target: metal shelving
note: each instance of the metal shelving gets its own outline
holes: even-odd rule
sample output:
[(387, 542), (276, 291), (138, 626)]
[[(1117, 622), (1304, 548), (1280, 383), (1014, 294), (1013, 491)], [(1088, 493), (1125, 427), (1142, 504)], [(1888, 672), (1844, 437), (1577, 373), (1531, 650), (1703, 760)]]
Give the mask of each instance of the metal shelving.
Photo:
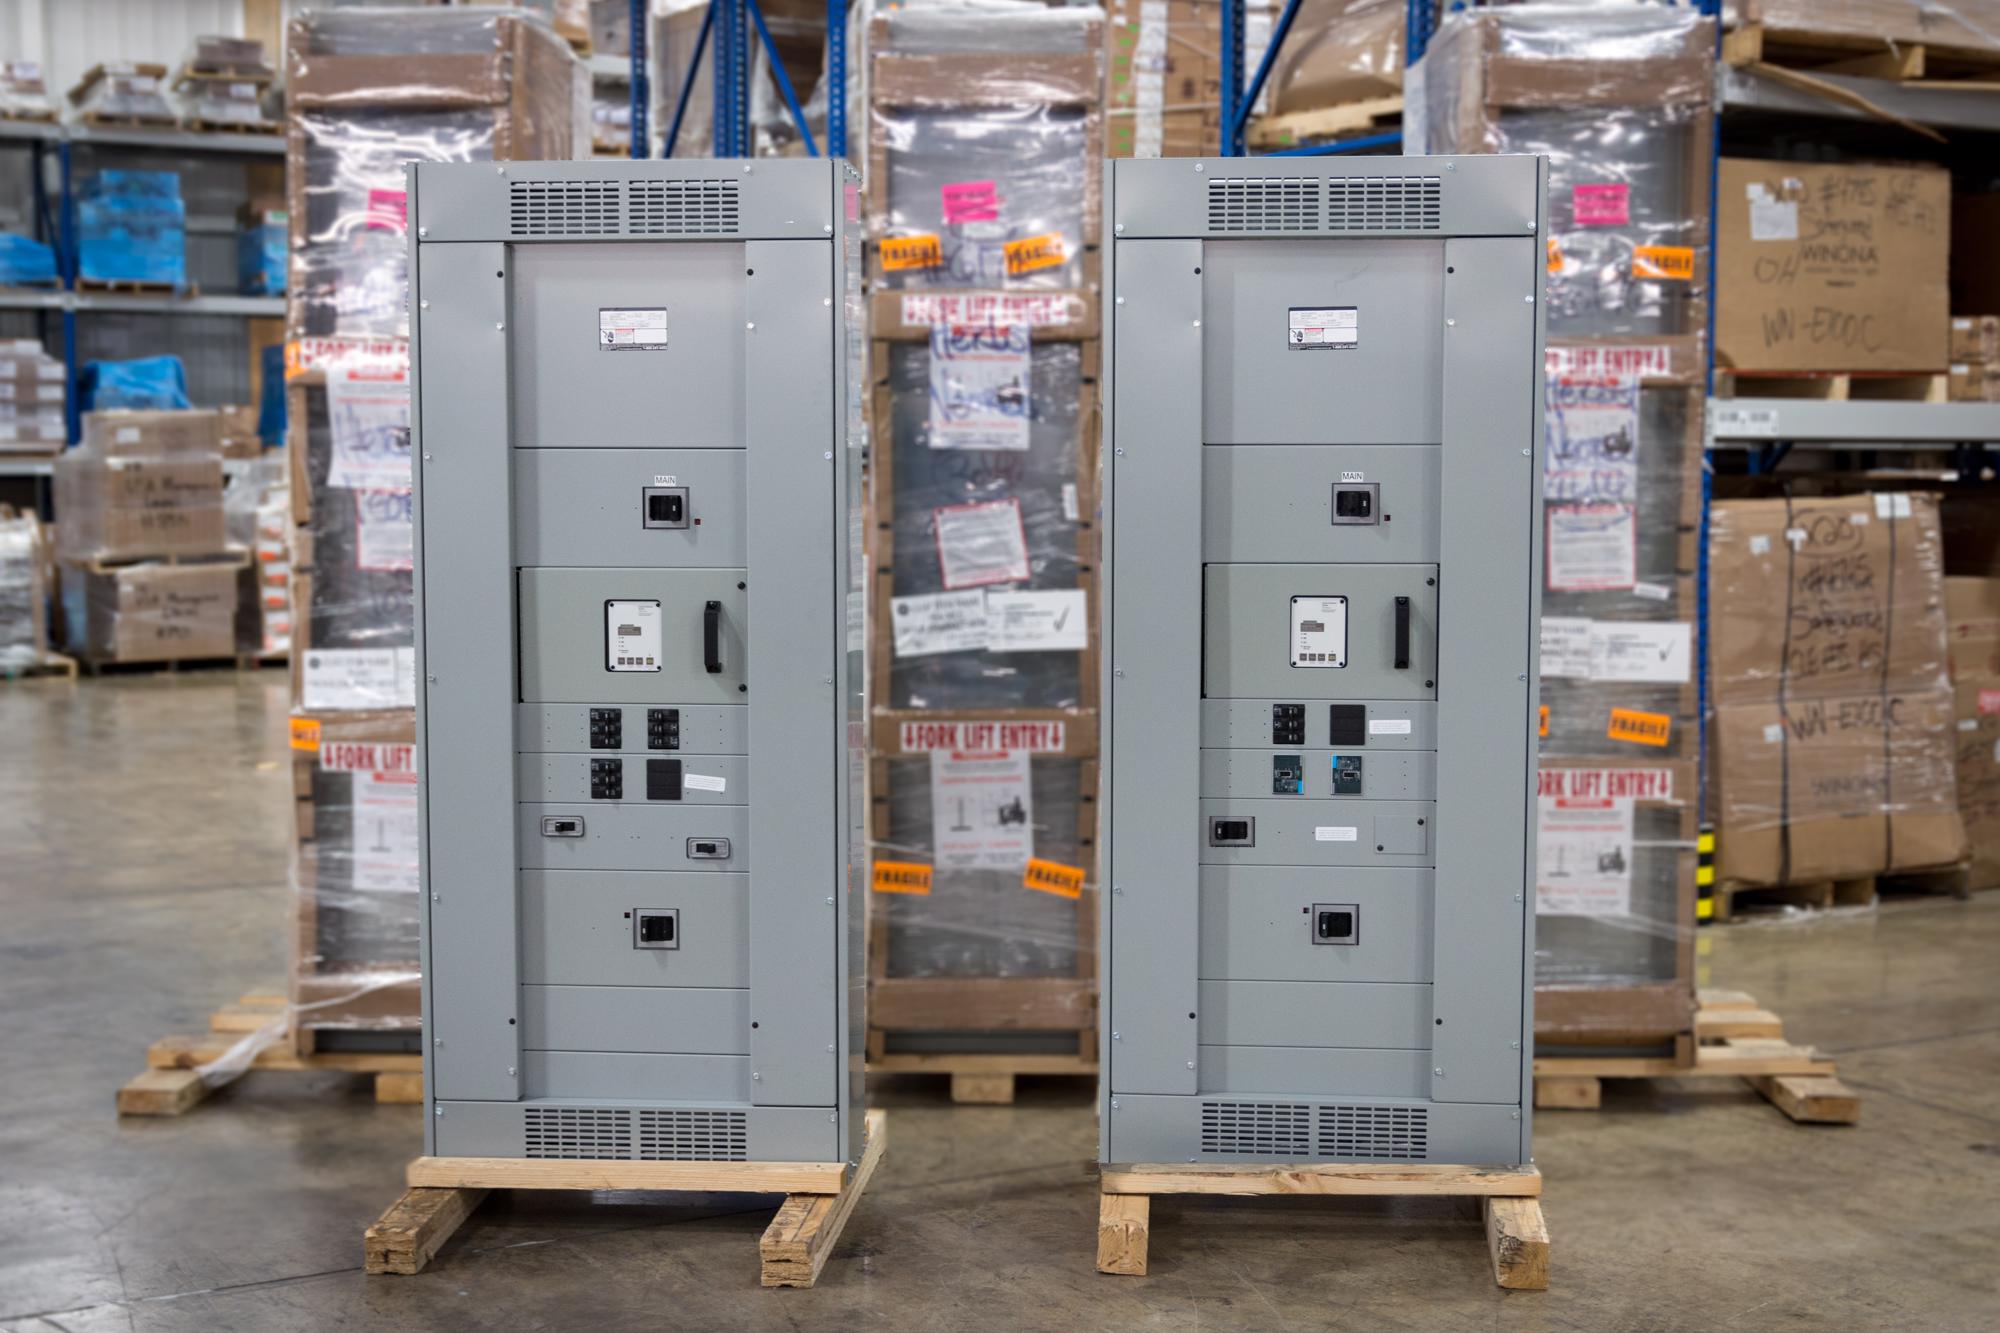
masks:
[[(1939, 82), (1904, 83), (1892, 80), (1813, 73), (1810, 79), (1864, 99), (1892, 115), (1934, 128), (2000, 132), (2000, 99), (1991, 90), (1955, 89)], [(1718, 69), (1718, 89), (1723, 111), (1776, 113), (1791, 116), (1853, 120), (1879, 124), (1883, 120), (1859, 105), (1844, 102), (1767, 73), (1725, 65)]]
[(12, 289), (0, 291), (0, 308), (57, 311), (82, 311), (252, 317), (282, 317), (285, 312), (285, 298), (226, 294), (179, 296), (92, 292), (42, 291)]
[(50, 457), (35, 457), (0, 455), (0, 478), (49, 478), (53, 476), (54, 460)]
[(1875, 448), (1909, 445), (1932, 447), (2000, 441), (2000, 404), (1971, 402), (1922, 403), (1887, 400), (1839, 401), (1778, 398), (1711, 399), (1710, 448), (1753, 448), (1780, 443), (1803, 448)]

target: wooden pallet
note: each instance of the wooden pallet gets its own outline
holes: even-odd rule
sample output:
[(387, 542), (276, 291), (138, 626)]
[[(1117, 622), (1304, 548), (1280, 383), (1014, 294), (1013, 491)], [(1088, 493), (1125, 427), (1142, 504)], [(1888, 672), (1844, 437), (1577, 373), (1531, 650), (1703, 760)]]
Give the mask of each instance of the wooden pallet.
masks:
[(1599, 1109), (1604, 1079), (1653, 1078), (1701, 1078), (1745, 1081), (1796, 1123), (1853, 1124), (1859, 1120), (1860, 1098), (1837, 1078), (1835, 1063), (1811, 1049), (1784, 1040), (1781, 1020), (1744, 992), (1701, 990), (1695, 1022), (1696, 1047), (1693, 1065), (1685, 1067), (1671, 1057), (1537, 1056), (1534, 1062), (1534, 1104), (1537, 1109)]
[(1550, 1240), (1540, 1205), (1541, 1177), (1537, 1167), (1492, 1167), (1422, 1164), (1230, 1164), (1108, 1165), (1102, 1168), (1096, 1269), (1101, 1273), (1144, 1276), (1149, 1268), (1150, 1199), (1162, 1194), (1338, 1196), (1351, 1197), (1469, 1196), (1481, 1199), (1487, 1243), (1496, 1282), (1505, 1289), (1547, 1290)]
[(1791, 398), (1827, 401), (1900, 401), (1938, 403), (1947, 401), (1948, 375), (1944, 373), (1837, 372), (1754, 373), (1718, 371), (1718, 398)]
[(183, 123), (188, 130), (199, 133), (227, 133), (269, 135), (275, 136), (284, 133), (284, 127), (275, 121), (263, 120), (252, 122), (211, 120), (197, 117), (189, 117)]
[(1921, 41), (1895, 41), (1882, 36), (1797, 29), (1752, 22), (1724, 33), (1723, 62), (1740, 67), (1759, 65), (1824, 74), (1874, 78), (1961, 88), (2000, 78), (2000, 47)]
[(885, 1112), (876, 1108), (865, 1113), (865, 1148), (858, 1164), (828, 1163), (418, 1158), (408, 1167), (406, 1192), (364, 1234), (364, 1266), (367, 1274), (413, 1274), (420, 1273), (492, 1189), (687, 1191), (705, 1193), (786, 1194), (785, 1200), (760, 1240), (761, 1284), (766, 1287), (813, 1287), (886, 1148)]
[(1249, 129), (1249, 141), (1254, 147), (1285, 148), (1372, 130), (1384, 130), (1400, 123), (1404, 105), (1403, 95), (1398, 94), (1326, 107), (1261, 117)]
[(278, 990), (252, 992), (211, 1014), (209, 1033), (199, 1036), (171, 1036), (160, 1039), (147, 1050), (148, 1069), (121, 1087), (116, 1098), (119, 1115), (160, 1117), (182, 1115), (230, 1079), (220, 1078), (212, 1083), (202, 1075), (202, 1067), (217, 1062), (239, 1039), (269, 1027), (279, 1034), (257, 1051), (249, 1070), (300, 1073), (338, 1072), (374, 1075), (375, 1101), (390, 1104), (422, 1103), (422, 1054), (411, 1052), (331, 1052), (299, 1054), (290, 1036), (289, 998)]
[(59, 118), (54, 111), (35, 111), (17, 110), (0, 115), (0, 121), (15, 123), (55, 124)]
[(200, 294), (199, 285), (192, 283), (180, 288), (168, 283), (78, 277), (75, 288), (80, 292), (107, 295), (120, 295), (156, 298), (166, 302), (196, 297)]
[(79, 118), (82, 123), (92, 128), (150, 130), (173, 130), (179, 128), (178, 120), (172, 115), (133, 116), (107, 115), (95, 112), (84, 112)]
[(878, 1052), (885, 1036), (879, 1029), (870, 1029), (867, 1068), (870, 1073), (932, 1075), (949, 1077), (951, 1101), (958, 1104), (1006, 1105), (1014, 1103), (1018, 1076), (1062, 1076), (1095, 1079), (1099, 1068), (1094, 1053), (964, 1053)]
[(0, 672), (0, 678), (15, 679), (43, 676), (63, 676), (73, 681), (78, 677), (79, 665), (77, 659), (63, 653), (45, 649), (36, 663)]
[(1737, 921), (1766, 912), (1796, 909), (1823, 911), (1836, 908), (1869, 907), (1877, 901), (1877, 879), (1873, 875), (1851, 878), (1825, 879), (1780, 885), (1748, 885), (1721, 880), (1713, 888), (1711, 913), (1704, 920), (1719, 923)]

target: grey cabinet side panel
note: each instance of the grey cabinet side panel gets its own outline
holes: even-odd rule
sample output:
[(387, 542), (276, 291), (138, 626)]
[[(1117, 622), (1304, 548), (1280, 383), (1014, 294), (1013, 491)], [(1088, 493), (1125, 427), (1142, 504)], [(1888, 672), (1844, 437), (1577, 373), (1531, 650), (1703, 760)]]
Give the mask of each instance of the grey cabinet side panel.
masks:
[(1515, 1102), (1522, 1096), (1522, 1012), (1493, 998), (1521, 993), (1524, 921), (1531, 889), (1527, 830), (1534, 828), (1532, 670), (1534, 620), (1519, 613), (1540, 577), (1535, 546), (1537, 472), (1534, 442), (1537, 341), (1535, 240), (1459, 240), (1447, 246), (1446, 314), (1456, 322), (1444, 331), (1444, 465), (1440, 507), (1441, 559), (1438, 733), (1441, 739), (1438, 808), (1452, 812), (1436, 836), (1436, 1011), (1434, 1099), (1454, 1102)]
[(514, 1100), (520, 1091), (516, 1006), (518, 973), (514, 848), (514, 721), (516, 696), (512, 654), (499, 649), (514, 642), (514, 596), (508, 515), (512, 514), (510, 428), (504, 384), (507, 374), (505, 248), (497, 244), (425, 245), (421, 262), (422, 328), (418, 372), (424, 548), (417, 564), (423, 588), (424, 712), (422, 771), (431, 973), (444, 981), (432, 988), (428, 1027), (434, 1095), (441, 1098)]
[(1119, 245), (1115, 361), (1121, 396), (1107, 468), (1108, 503), (1116, 508), (1115, 550), (1105, 552), (1113, 586), (1105, 651), (1112, 668), (1107, 755), (1115, 770), (1110, 787), (1112, 841), (1107, 865), (1112, 886), (1109, 972), (1102, 984), (1111, 1006), (1110, 1090), (1192, 1094), (1196, 1088), (1196, 959), (1191, 945), (1198, 928), (1199, 715), (1201, 647), (1202, 415), (1201, 244), (1192, 240)]
[(812, 243), (754, 242), (746, 246), (747, 337), (765, 341), (746, 362), (747, 541), (750, 575), (747, 651), (750, 753), (763, 796), (747, 813), (757, 860), (750, 876), (753, 1103), (760, 1105), (836, 1105), (838, 1093), (835, 902), (841, 883), (829, 855), (837, 844), (837, 744), (843, 739), (835, 697), (836, 655), (844, 644), (834, 525), (833, 343), (827, 303), (833, 295), (826, 246)]

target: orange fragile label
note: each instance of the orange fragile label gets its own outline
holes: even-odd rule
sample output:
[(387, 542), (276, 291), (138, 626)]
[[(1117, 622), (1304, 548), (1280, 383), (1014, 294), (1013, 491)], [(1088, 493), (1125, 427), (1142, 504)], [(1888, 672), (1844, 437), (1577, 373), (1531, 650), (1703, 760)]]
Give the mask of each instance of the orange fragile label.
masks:
[(872, 872), (872, 887), (875, 892), (927, 895), (931, 892), (932, 867), (926, 864), (885, 861), (875, 861)]
[(1006, 274), (1015, 276), (1066, 263), (1067, 254), (1062, 235), (1050, 233), (1008, 242), (1004, 246)]
[(1539, 714), (1538, 736), (1545, 739), (1549, 733), (1549, 707), (1545, 705), (1539, 705)]
[(1606, 734), (1609, 739), (1659, 747), (1665, 747), (1670, 741), (1672, 720), (1669, 715), (1618, 708), (1612, 708)]
[(914, 236), (885, 238), (879, 244), (882, 266), (885, 270), (894, 271), (940, 267), (943, 262), (939, 237), (931, 234)]
[(1635, 278), (1682, 281), (1690, 281), (1694, 278), (1695, 252), (1692, 247), (1670, 246), (1636, 246), (1633, 253), (1632, 274)]
[(292, 749), (315, 752), (319, 749), (321, 724), (315, 719), (295, 717), (290, 719), (290, 744)]
[(1550, 237), (1547, 241), (1546, 271), (1551, 274), (1560, 274), (1563, 267), (1563, 257), (1558, 240), (1554, 237)]
[(1024, 887), (1073, 899), (1080, 897), (1085, 879), (1085, 871), (1081, 868), (1037, 858), (1029, 858), (1023, 878)]

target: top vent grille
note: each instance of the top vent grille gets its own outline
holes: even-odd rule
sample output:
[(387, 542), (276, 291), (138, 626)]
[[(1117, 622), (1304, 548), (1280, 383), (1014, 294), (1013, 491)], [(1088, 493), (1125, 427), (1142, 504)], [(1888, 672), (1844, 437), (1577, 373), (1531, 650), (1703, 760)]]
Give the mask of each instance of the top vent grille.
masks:
[(620, 183), (614, 180), (518, 180), (510, 183), (510, 227), (515, 236), (532, 237), (617, 235), (622, 229)]
[(729, 180), (678, 179), (633, 181), (629, 203), (629, 231), (638, 234), (726, 234), (738, 231), (738, 181)]
[(733, 180), (673, 179), (640, 179), (627, 182), (603, 180), (515, 180), (509, 186), (509, 222), (514, 238), (600, 237), (624, 235), (728, 234), (739, 230), (739, 184)]
[(1207, 222), (1209, 231), (1238, 232), (1312, 232), (1433, 231), (1441, 229), (1441, 178), (1382, 176), (1325, 178), (1282, 177), (1218, 178), (1207, 183)]
[(1321, 220), (1321, 181), (1315, 178), (1274, 177), (1212, 179), (1208, 184), (1208, 227), (1215, 231), (1318, 231)]
[(1334, 231), (1437, 230), (1441, 225), (1441, 180), (1434, 177), (1346, 177), (1327, 179), (1327, 228)]

